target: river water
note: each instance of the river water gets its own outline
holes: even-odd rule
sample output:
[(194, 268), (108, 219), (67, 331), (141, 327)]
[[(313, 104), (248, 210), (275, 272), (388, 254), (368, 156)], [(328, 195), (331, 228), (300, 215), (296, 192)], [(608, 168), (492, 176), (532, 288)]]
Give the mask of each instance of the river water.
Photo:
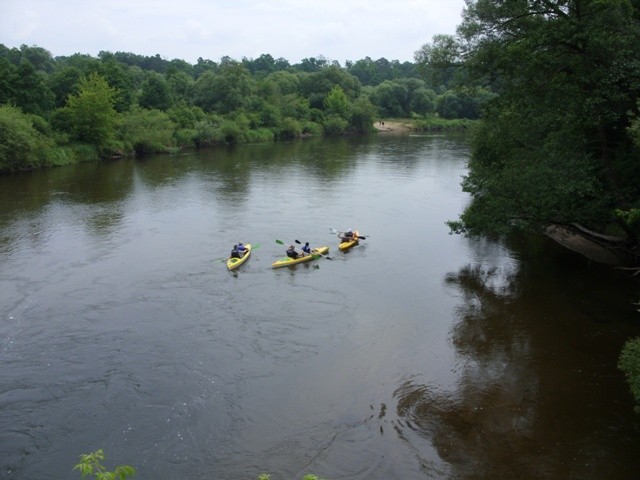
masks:
[[(284, 143), (239, 146), (178, 155), (80, 165), (0, 177), (0, 479), (80, 479), (72, 470), (80, 454), (104, 448), (108, 468), (123, 463), (137, 467), (137, 479), (254, 479), (263, 472), (275, 479), (294, 479), (310, 472), (327, 479), (633, 479), (640, 465), (640, 424), (622, 374), (615, 367), (624, 340), (640, 334), (636, 286), (620, 273), (594, 264), (539, 237), (516, 237), (504, 242), (450, 235), (444, 222), (456, 218), (469, 200), (459, 187), (470, 151), (463, 135), (383, 136), (367, 138), (313, 139)], [(330, 246), (329, 258), (275, 271), (270, 264), (285, 253), (275, 239)], [(231, 274), (221, 260), (238, 240), (258, 245), (247, 263)], [(367, 239), (346, 254), (338, 251), (333, 229), (357, 228)]]

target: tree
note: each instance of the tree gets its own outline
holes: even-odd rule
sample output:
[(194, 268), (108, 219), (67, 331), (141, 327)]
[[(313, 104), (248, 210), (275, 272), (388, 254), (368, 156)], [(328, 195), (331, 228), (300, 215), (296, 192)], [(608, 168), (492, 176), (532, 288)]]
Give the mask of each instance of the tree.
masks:
[(54, 95), (47, 84), (47, 77), (45, 73), (41, 71), (37, 71), (30, 62), (25, 60), (19, 66), (13, 79), (13, 84), (11, 90), (13, 93), (12, 101), (26, 113), (33, 113), (43, 115), (52, 109), (55, 101)]
[(346, 119), (347, 119), (350, 107), (349, 102), (344, 92), (340, 86), (336, 85), (329, 93), (325, 99), (324, 103), (325, 111), (330, 114), (334, 114)]
[(468, 47), (466, 67), (477, 78), (492, 78), (500, 96), (488, 102), (483, 121), (475, 139), (468, 173), (462, 187), (473, 199), (458, 222), (449, 223), (454, 231), (472, 234), (509, 232), (518, 229), (540, 232), (552, 224), (581, 224), (592, 230), (626, 234), (631, 246), (638, 246), (638, 233), (614, 214), (640, 205), (640, 153), (627, 132), (631, 116), (638, 113), (636, 98), (640, 83), (640, 4), (628, 0), (552, 2), (547, 0), (494, 2), (489, 0), (468, 1), (459, 33)]
[(63, 66), (52, 73), (48, 78), (48, 83), (49, 87), (55, 96), (55, 107), (59, 108), (63, 107), (66, 103), (68, 96), (72, 94), (77, 94), (79, 85), (83, 77), (82, 73), (76, 66)]
[(123, 115), (119, 131), (123, 144), (128, 151), (133, 151), (138, 154), (143, 153), (166, 152), (175, 145), (173, 134), (176, 127), (167, 113), (157, 110), (151, 110), (135, 108)]
[(244, 101), (251, 93), (255, 86), (255, 82), (245, 67), (236, 62), (230, 61), (226, 61), (219, 69), (218, 73), (208, 72), (204, 73), (196, 82), (195, 87), (195, 103), (207, 112), (215, 111), (221, 113), (228, 113), (242, 107)]
[(69, 119), (72, 138), (78, 141), (94, 145), (99, 149), (105, 149), (111, 145), (115, 137), (117, 114), (114, 108), (115, 98), (117, 93), (102, 76), (94, 73), (81, 83), (78, 94), (69, 96), (64, 110)]
[(170, 108), (173, 103), (169, 86), (164, 76), (154, 72), (150, 72), (147, 79), (143, 84), (141, 93), (138, 102), (141, 107), (149, 109), (156, 109), (164, 111)]
[(392, 81), (386, 80), (375, 88), (373, 95), (374, 103), (379, 107), (381, 116), (390, 117), (407, 117), (411, 113), (404, 110), (407, 104), (408, 94), (408, 87)]
[(46, 146), (46, 141), (40, 133), (34, 127), (32, 117), (21, 112), (17, 107), (6, 106), (0, 106), (0, 173), (29, 169), (40, 166), (42, 162), (42, 156), (43, 150)]
[(425, 116), (432, 113), (435, 109), (436, 99), (436, 94), (433, 90), (425, 88), (418, 88), (414, 93), (410, 106), (411, 112), (415, 112), (417, 114)]
[(188, 75), (182, 71), (171, 71), (167, 73), (166, 78), (171, 96), (176, 104), (181, 103), (187, 105), (191, 105), (193, 102), (193, 98), (194, 80)]
[(446, 87), (453, 87), (455, 77), (460, 71), (464, 69), (463, 48), (460, 40), (452, 35), (448, 35), (439, 34), (433, 36), (432, 42), (424, 45), (414, 53), (414, 58), (419, 72), (426, 78), (432, 86), (443, 85)]
[(373, 124), (377, 115), (377, 112), (375, 107), (366, 95), (360, 95), (353, 104), (350, 117), (350, 126), (356, 133), (369, 133), (373, 128)]

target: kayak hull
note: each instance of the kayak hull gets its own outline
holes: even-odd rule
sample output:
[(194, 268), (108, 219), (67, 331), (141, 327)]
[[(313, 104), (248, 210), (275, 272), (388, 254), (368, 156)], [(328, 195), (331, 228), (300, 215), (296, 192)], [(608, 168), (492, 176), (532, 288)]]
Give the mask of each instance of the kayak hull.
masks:
[(295, 259), (288, 257), (278, 260), (272, 264), (272, 268), (278, 268), (286, 266), (296, 265), (296, 264), (310, 261), (320, 257), (316, 254), (327, 254), (329, 250), (329, 246), (325, 246), (321, 247), (312, 249), (311, 255), (306, 255), (303, 257), (299, 257)]
[(358, 235), (358, 231), (354, 231), (354, 239), (350, 241), (344, 242), (340, 242), (339, 246), (339, 250), (341, 251), (345, 251), (351, 248), (359, 243), (358, 239), (359, 239)]
[(239, 258), (232, 257), (227, 260), (226, 264), (229, 271), (235, 270), (237, 268), (247, 261), (251, 253), (251, 244), (246, 244), (245, 247), (247, 251), (243, 257)]

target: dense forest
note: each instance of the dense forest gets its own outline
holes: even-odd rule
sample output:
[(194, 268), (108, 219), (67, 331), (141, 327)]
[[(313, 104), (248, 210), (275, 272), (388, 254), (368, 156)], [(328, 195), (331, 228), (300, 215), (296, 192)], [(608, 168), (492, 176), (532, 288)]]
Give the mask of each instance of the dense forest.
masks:
[[(416, 53), (416, 57), (444, 77), (458, 77), (465, 85), (489, 88), (498, 95), (487, 103), (474, 137), (468, 175), (463, 180), (463, 190), (471, 194), (471, 202), (458, 220), (449, 222), (452, 231), (472, 235), (502, 235), (517, 231), (553, 234), (562, 231), (557, 239), (575, 249), (579, 241), (606, 248), (637, 275), (640, 252), (640, 9), (639, 0), (509, 0), (498, 2), (491, 0), (468, 0), (456, 36), (439, 35)], [(627, 375), (640, 410), (640, 338), (628, 342), (620, 358), (620, 366)]]
[(265, 54), (256, 59), (235, 60), (225, 56), (218, 62), (199, 58), (195, 66), (179, 59), (165, 60), (158, 55), (151, 57), (122, 52), (100, 52), (97, 58), (81, 54), (55, 58), (45, 48), (25, 45), (12, 49), (0, 46), (0, 173), (72, 163), (106, 157), (156, 152), (170, 152), (185, 148), (202, 148), (218, 144), (287, 139), (307, 135), (335, 135), (370, 132), (376, 119), (392, 117), (414, 118), (477, 119), (482, 105), (492, 96), (485, 88), (459, 89), (449, 78), (433, 82), (426, 66), (407, 62), (364, 59), (342, 65), (322, 58), (308, 58), (293, 66), (284, 59)]

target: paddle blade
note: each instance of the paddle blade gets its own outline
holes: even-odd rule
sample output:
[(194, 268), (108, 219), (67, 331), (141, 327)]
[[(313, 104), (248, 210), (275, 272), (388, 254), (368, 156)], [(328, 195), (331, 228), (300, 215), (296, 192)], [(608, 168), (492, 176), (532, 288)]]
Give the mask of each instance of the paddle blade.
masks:
[(259, 244), (252, 244), (252, 250), (255, 249), (257, 249), (261, 247), (261, 245)]
[(275, 242), (282, 245), (286, 245), (285, 244), (283, 241), (276, 239)]

